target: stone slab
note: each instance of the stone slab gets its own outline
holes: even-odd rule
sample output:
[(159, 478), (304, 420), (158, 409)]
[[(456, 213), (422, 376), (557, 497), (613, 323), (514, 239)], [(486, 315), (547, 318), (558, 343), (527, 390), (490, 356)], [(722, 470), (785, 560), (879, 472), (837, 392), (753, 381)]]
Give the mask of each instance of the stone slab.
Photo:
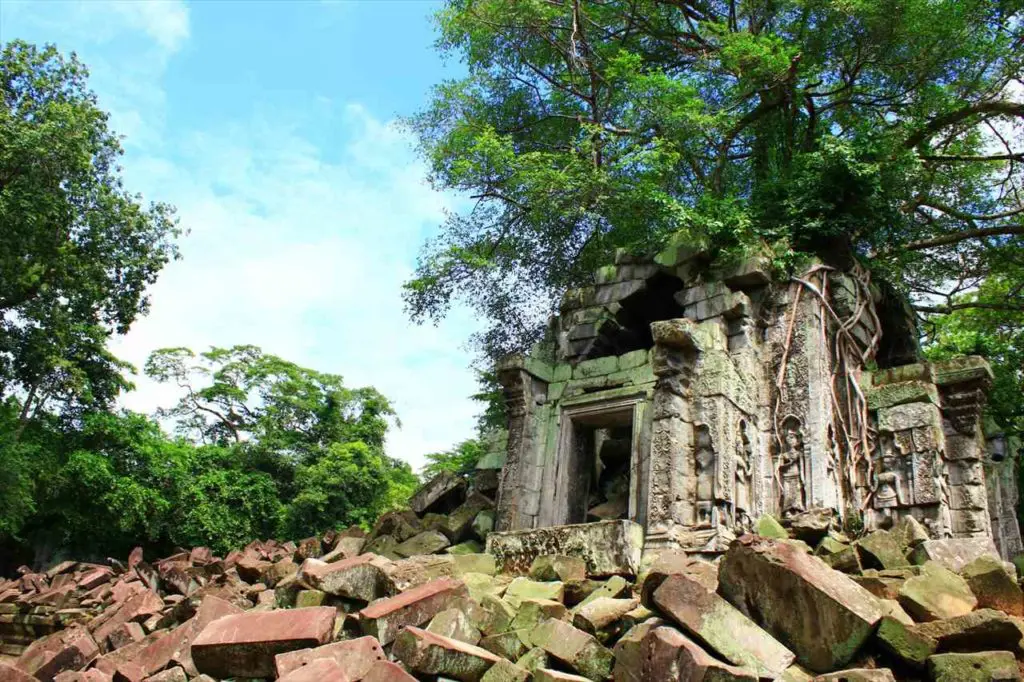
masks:
[(499, 571), (526, 574), (537, 557), (548, 555), (566, 555), (584, 559), (588, 576), (636, 575), (640, 568), (640, 560), (644, 537), (643, 528), (637, 524), (626, 520), (614, 520), (593, 523), (568, 525), (526, 530), (490, 533), (487, 538), (487, 553), (494, 555)]

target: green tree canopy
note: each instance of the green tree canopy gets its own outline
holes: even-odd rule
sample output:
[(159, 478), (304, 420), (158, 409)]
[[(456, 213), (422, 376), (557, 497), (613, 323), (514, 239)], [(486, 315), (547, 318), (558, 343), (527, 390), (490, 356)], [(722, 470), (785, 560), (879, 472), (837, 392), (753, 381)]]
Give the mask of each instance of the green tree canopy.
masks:
[(123, 365), (105, 350), (110, 333), (123, 333), (147, 307), (146, 288), (175, 253), (173, 241), (178, 232), (171, 208), (163, 203), (144, 206), (141, 197), (130, 193), (122, 186), (118, 158), (122, 153), (119, 139), (108, 127), (108, 118), (87, 86), (87, 70), (74, 55), (63, 57), (52, 46), (40, 49), (20, 41), (6, 43), (0, 51), (0, 324), (0, 399), (17, 394), (21, 405), (19, 432), (32, 416), (48, 405), (75, 412), (84, 406), (109, 404), (125, 383), (120, 374)]
[[(672, 238), (724, 252), (768, 246), (784, 265), (796, 253), (817, 254), (842, 267), (859, 258), (929, 316), (950, 313), (954, 306), (1018, 311), (1024, 308), (1024, 290), (1013, 286), (996, 300), (977, 287), (992, 276), (1009, 280), (1024, 248), (1020, 188), (1024, 158), (1019, 134), (1024, 112), (1019, 96), (1024, 44), (1021, 0), (782, 0), (448, 0), (438, 15), (441, 51), (464, 62), (467, 76), (438, 85), (429, 106), (411, 120), (437, 188), (461, 191), (475, 200), (467, 210), (451, 214), (439, 238), (427, 245), (407, 292), (407, 304), (414, 319), (438, 319), (456, 297), (467, 301), (493, 324), (476, 340), (491, 357), (523, 348), (540, 337), (545, 319), (564, 289), (584, 282), (621, 247), (652, 253)], [(973, 289), (980, 293), (972, 300), (947, 298)]]

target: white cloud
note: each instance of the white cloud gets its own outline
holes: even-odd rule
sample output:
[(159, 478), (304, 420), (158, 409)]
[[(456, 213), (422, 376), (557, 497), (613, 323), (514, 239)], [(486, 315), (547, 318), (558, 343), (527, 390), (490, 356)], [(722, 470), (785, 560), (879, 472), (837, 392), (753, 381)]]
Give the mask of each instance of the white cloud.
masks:
[(132, 27), (142, 30), (168, 51), (177, 51), (188, 38), (190, 33), (188, 6), (180, 0), (112, 0), (108, 2), (96, 2), (88, 3), (92, 11), (100, 13), (112, 12), (124, 18)]

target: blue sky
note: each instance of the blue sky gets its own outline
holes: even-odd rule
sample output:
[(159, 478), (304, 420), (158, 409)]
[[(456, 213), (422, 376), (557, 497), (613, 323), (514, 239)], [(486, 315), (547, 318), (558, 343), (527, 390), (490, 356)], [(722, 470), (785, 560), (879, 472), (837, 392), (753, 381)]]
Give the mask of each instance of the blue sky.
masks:
[[(403, 312), (400, 292), (423, 240), (436, 232), (446, 210), (457, 207), (458, 198), (431, 191), (410, 139), (394, 122), (424, 106), (432, 84), (458, 73), (458, 63), (445, 64), (433, 48), (432, 2), (385, 0), (338, 2), (145, 1), (23, 2), (1, 0), (0, 41), (20, 38), (76, 52), (92, 71), (91, 82), (116, 131), (125, 135), (124, 179), (129, 189), (178, 206), (182, 226), (191, 231), (180, 243), (183, 259), (169, 265), (151, 291), (152, 311), (112, 346), (118, 355), (140, 366), (151, 349), (183, 345), (197, 350), (246, 342), (315, 369), (342, 374), (349, 386), (373, 385), (394, 401), (403, 425), (389, 436), (388, 452), (420, 467), (425, 453), (443, 449), (472, 434), (476, 407), (467, 397), (477, 389), (464, 345), (476, 322), (461, 308), (439, 327), (410, 325)], [(137, 378), (138, 389), (124, 398), (125, 406), (147, 412), (175, 401), (174, 390)]]

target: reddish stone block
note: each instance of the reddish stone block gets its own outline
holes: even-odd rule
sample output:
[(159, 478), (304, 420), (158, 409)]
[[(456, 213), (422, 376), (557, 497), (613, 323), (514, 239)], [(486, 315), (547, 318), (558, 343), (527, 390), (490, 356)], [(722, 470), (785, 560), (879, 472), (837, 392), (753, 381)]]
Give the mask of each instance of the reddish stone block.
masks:
[(77, 588), (88, 591), (106, 583), (111, 579), (112, 574), (110, 570), (105, 568), (95, 568), (83, 574), (77, 581)]
[(371, 601), (386, 594), (387, 582), (385, 568), (390, 562), (386, 559), (370, 552), (350, 559), (329, 563), (312, 560), (304, 562), (300, 571), (300, 579), (306, 582), (313, 587), (329, 594), (365, 601)]
[(293, 671), (315, 660), (327, 658), (336, 661), (351, 678), (357, 680), (361, 679), (377, 661), (387, 660), (380, 643), (374, 638), (368, 636), (334, 643), (315, 648), (304, 649), (277, 655), (274, 660), (278, 677), (283, 677)]
[(143, 682), (147, 676), (146, 672), (143, 667), (135, 663), (128, 662), (119, 665), (113, 675), (113, 682)]
[(149, 590), (144, 590), (127, 599), (112, 617), (101, 625), (93, 629), (93, 634), (98, 642), (106, 642), (109, 635), (125, 623), (141, 620), (148, 616), (160, 613), (164, 608), (164, 602), (157, 594)]
[(396, 640), (392, 652), (393, 656), (415, 672), (430, 675), (454, 678), (468, 682), (477, 682), (494, 665), (504, 659), (485, 649), (414, 627), (406, 627)]
[(325, 644), (331, 639), (337, 611), (330, 606), (277, 611), (250, 612), (218, 619), (206, 626), (192, 644), (191, 655), (198, 671), (216, 677), (273, 677), (275, 671), (274, 658), (277, 654)]
[(72, 627), (35, 642), (23, 653), (16, 663), (16, 667), (40, 680), (51, 679), (61, 672), (67, 670), (81, 670), (100, 654), (95, 641), (86, 629), (79, 627)]
[(4, 682), (37, 682), (36, 678), (17, 668), (0, 662), (0, 679)]
[(150, 674), (160, 670), (173, 661), (190, 673), (195, 673), (195, 667), (191, 657), (191, 643), (195, 638), (208, 624), (221, 618), (244, 613), (242, 609), (222, 599), (212, 596), (207, 596), (203, 600), (194, 616), (177, 628), (149, 644), (138, 652), (137, 659)]
[(398, 664), (388, 661), (379, 661), (373, 665), (363, 678), (361, 682), (417, 682), (416, 678), (411, 675)]
[(351, 678), (347, 675), (342, 666), (332, 659), (324, 659), (315, 660), (294, 670), (286, 675), (279, 678), (279, 682), (350, 682)]
[(108, 635), (107, 642), (108, 650), (115, 650), (132, 643), (140, 641), (146, 637), (142, 627), (139, 623), (123, 623)]
[(362, 627), (365, 634), (376, 636), (383, 646), (390, 643), (405, 626), (421, 626), (461, 597), (468, 597), (468, 590), (463, 582), (449, 578), (441, 578), (410, 589), (396, 596), (378, 601), (365, 608), (359, 612)]

